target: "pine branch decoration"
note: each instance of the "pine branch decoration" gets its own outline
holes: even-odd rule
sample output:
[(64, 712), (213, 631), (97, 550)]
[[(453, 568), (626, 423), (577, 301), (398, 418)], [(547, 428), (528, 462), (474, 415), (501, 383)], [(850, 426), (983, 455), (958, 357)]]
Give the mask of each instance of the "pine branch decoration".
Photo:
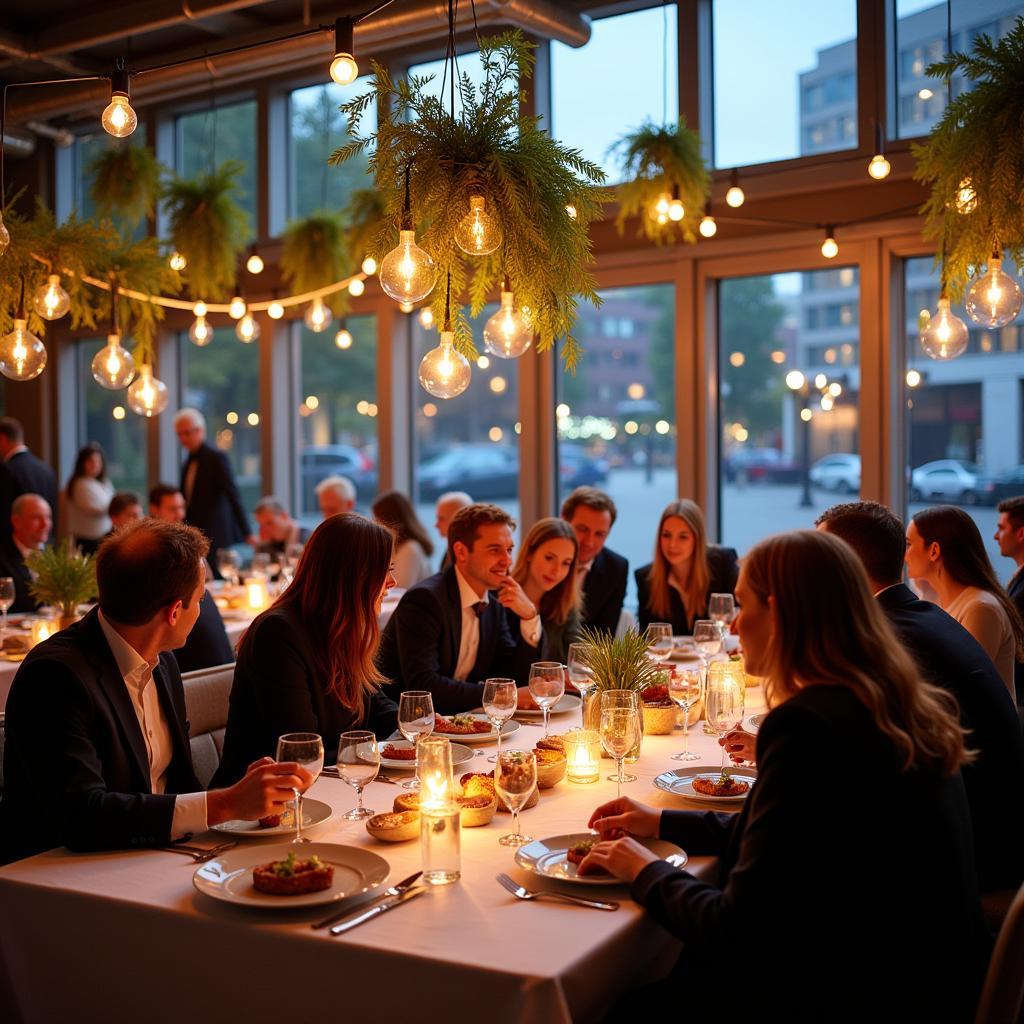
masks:
[[(340, 214), (328, 211), (318, 211), (302, 219), (293, 221), (285, 228), (280, 265), (283, 277), (295, 292), (302, 293), (332, 284), (346, 275), (345, 234)], [(346, 307), (346, 292), (337, 292), (323, 299), (336, 315), (340, 315)]]
[(41, 604), (58, 606), (65, 618), (74, 616), (78, 606), (93, 599), (97, 593), (94, 557), (81, 554), (69, 539), (61, 544), (30, 552), (26, 559), (27, 566), (36, 575), (30, 586), (30, 593)]
[(147, 146), (113, 144), (90, 163), (87, 172), (92, 178), (90, 196), (100, 217), (116, 219), (131, 233), (143, 218), (150, 218), (155, 215), (157, 202), (160, 194), (162, 167), (151, 150)]
[(661, 668), (649, 658), (647, 638), (636, 629), (627, 630), (622, 637), (616, 637), (604, 630), (583, 627), (578, 638), (584, 645), (581, 660), (591, 672), (599, 691), (614, 689), (641, 690), (657, 681)]
[(379, 264), (388, 250), (380, 251), (375, 249), (378, 235), (382, 234), (387, 208), (386, 195), (376, 188), (366, 188), (353, 191), (341, 216), (346, 225), (345, 244), (349, 266), (360, 266), (366, 256), (372, 256)]

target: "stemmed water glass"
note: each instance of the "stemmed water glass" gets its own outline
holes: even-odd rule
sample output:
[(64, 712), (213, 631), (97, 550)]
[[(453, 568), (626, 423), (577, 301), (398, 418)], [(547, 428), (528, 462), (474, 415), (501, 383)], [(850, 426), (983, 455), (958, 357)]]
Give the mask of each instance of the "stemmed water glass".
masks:
[[(419, 737), (431, 734), (435, 725), (434, 710), (431, 694), (426, 691), (410, 690), (400, 694), (398, 721), (399, 729), (406, 740), (415, 746)], [(415, 775), (401, 784), (404, 789), (415, 790), (419, 788), (419, 782)]]
[[(733, 671), (728, 663), (716, 663), (709, 666), (705, 700), (705, 712), (707, 721), (712, 729), (718, 736), (720, 741), (730, 732), (739, 726), (743, 718), (745, 701), (745, 682)], [(726, 752), (723, 744), (721, 770), (724, 774), (726, 766)]]
[(531, 751), (509, 750), (501, 753), (497, 758), (494, 775), (496, 795), (509, 807), (513, 815), (513, 832), (498, 839), (501, 845), (517, 847), (532, 841), (531, 837), (521, 834), (519, 826), (519, 812), (529, 799), (535, 788), (537, 775), (535, 754)]
[(482, 708), (498, 734), (498, 752), (487, 759), (494, 764), (500, 755), (502, 732), (505, 722), (514, 715), (518, 702), (518, 691), (515, 679), (499, 678), (490, 678), (485, 681), (482, 700)]
[(7, 618), (8, 610), (14, 602), (16, 595), (14, 580), (10, 577), (0, 577), (0, 613), (2, 613), (2, 623), (0, 623), (0, 650), (2, 650), (5, 642), (7, 627)]
[(581, 701), (581, 724), (585, 727), (587, 702), (590, 695), (596, 688), (596, 683), (586, 657), (587, 644), (580, 642), (574, 642), (569, 645), (567, 656), (567, 672), (569, 681), (573, 684), (580, 693)]
[(378, 773), (380, 765), (380, 752), (374, 733), (367, 731), (356, 730), (344, 732), (340, 735), (337, 756), (337, 766), (340, 779), (355, 788), (357, 795), (357, 806), (342, 816), (348, 820), (360, 820), (371, 816), (376, 812), (363, 806), (362, 795), (365, 785), (374, 780)]
[(268, 552), (262, 551), (258, 551), (253, 554), (251, 565), (251, 570), (254, 575), (262, 575), (268, 577), (271, 575), (271, 556)]
[(688, 712), (700, 700), (703, 690), (703, 673), (700, 669), (690, 668), (677, 669), (670, 676), (668, 689), (670, 698), (682, 709), (684, 718), (684, 746), (682, 752), (672, 755), (672, 759), (684, 761), (698, 760), (699, 755), (688, 750)]
[(548, 722), (550, 709), (561, 700), (564, 694), (565, 682), (565, 670), (561, 663), (541, 661), (531, 664), (528, 682), (529, 692), (543, 713), (544, 737), (548, 737)]
[(709, 616), (718, 626), (723, 640), (728, 633), (729, 627), (735, 613), (735, 603), (733, 593), (711, 593), (709, 600)]
[(671, 623), (653, 622), (648, 625), (646, 632), (649, 657), (658, 662), (664, 662), (671, 654), (674, 646), (672, 627)]
[(216, 557), (217, 570), (226, 583), (233, 587), (237, 587), (240, 582), (240, 576), (241, 560), (238, 552), (230, 548), (217, 550)]
[(718, 653), (722, 646), (722, 635), (716, 622), (708, 620), (697, 620), (694, 624), (693, 637), (697, 650), (702, 656), (706, 664), (710, 661), (711, 657)]
[(607, 777), (617, 782), (617, 794), (621, 796), (621, 783), (637, 781), (637, 775), (623, 772), (623, 760), (639, 741), (642, 731), (642, 722), (638, 695), (635, 691), (623, 690), (607, 690), (600, 695), (600, 735), (605, 751), (617, 761), (617, 774)]
[[(290, 733), (279, 737), (277, 745), (277, 762), (296, 762), (311, 774), (314, 783), (323, 769), (324, 751), (321, 735), (312, 733)], [(302, 835), (302, 792), (297, 788), (293, 788), (295, 799), (295, 837), (292, 844), (301, 844), (311, 842)]]

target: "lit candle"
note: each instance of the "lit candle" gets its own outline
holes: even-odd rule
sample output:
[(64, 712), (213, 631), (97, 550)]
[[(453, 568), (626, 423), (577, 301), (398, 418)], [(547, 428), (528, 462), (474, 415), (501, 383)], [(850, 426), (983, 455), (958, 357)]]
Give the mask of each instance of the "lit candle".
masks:
[(31, 623), (31, 643), (33, 647), (47, 639), (59, 631), (59, 624), (53, 620), (47, 619), (34, 619)]
[(248, 608), (252, 611), (262, 611), (269, 602), (269, 595), (266, 577), (261, 576), (246, 577), (245, 584)]
[(600, 765), (601, 745), (599, 734), (592, 730), (579, 729), (568, 732), (565, 736), (565, 745), (567, 760), (567, 775), (570, 782), (588, 784), (598, 781)]
[(460, 809), (456, 802), (450, 741), (445, 736), (422, 736), (417, 744), (417, 774), (420, 784), (421, 855), (424, 881), (436, 885), (449, 884), (458, 880), (461, 873), (461, 832)]

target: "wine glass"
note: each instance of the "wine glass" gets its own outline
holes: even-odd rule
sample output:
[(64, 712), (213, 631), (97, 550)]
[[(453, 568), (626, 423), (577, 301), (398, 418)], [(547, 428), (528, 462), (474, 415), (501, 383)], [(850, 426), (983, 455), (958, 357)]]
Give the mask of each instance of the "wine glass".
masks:
[[(420, 736), (432, 734), (434, 727), (434, 711), (431, 694), (426, 691), (409, 690), (400, 695), (398, 721), (399, 729), (407, 741), (416, 744)], [(401, 784), (403, 788), (414, 790), (419, 789), (419, 780), (414, 776)]]
[(241, 560), (238, 552), (230, 548), (217, 550), (216, 557), (217, 570), (226, 583), (233, 587), (237, 587), (240, 582), (240, 576)]
[(719, 652), (722, 646), (722, 636), (718, 626), (714, 621), (707, 619), (705, 620), (698, 620), (694, 623), (693, 634), (695, 645), (706, 663), (710, 661), (711, 657)]
[(585, 726), (585, 719), (587, 700), (597, 687), (586, 657), (587, 644), (580, 642), (574, 642), (569, 645), (567, 656), (567, 672), (569, 680), (579, 691), (581, 699), (581, 725)]
[(380, 763), (380, 751), (374, 734), (368, 731), (357, 730), (345, 732), (340, 735), (337, 756), (337, 766), (340, 779), (355, 788), (357, 795), (357, 806), (342, 816), (348, 820), (360, 820), (371, 816), (376, 812), (363, 806), (362, 795), (365, 785), (374, 780), (378, 774)]
[(673, 632), (671, 623), (655, 622), (649, 624), (646, 631), (646, 637), (648, 645), (648, 656), (658, 662), (663, 662), (671, 655), (673, 648)]
[(10, 577), (0, 577), (0, 613), (2, 613), (2, 623), (0, 623), (0, 650), (2, 650), (4, 645), (7, 628), (7, 618), (8, 610), (14, 602), (16, 595), (14, 580)]
[[(314, 783), (323, 769), (324, 751), (321, 735), (312, 733), (290, 733), (279, 737), (277, 745), (277, 762), (296, 762), (313, 776)], [(296, 830), (293, 844), (301, 844), (311, 842), (302, 835), (302, 800), (301, 791), (294, 787), (295, 803), (295, 822)]]
[(684, 720), (684, 746), (682, 752), (672, 755), (672, 759), (684, 761), (697, 760), (699, 755), (688, 750), (688, 712), (700, 700), (703, 689), (703, 674), (700, 669), (690, 668), (682, 668), (671, 673), (669, 680), (669, 696), (683, 710)]
[(530, 669), (528, 682), (529, 692), (543, 712), (544, 736), (548, 736), (548, 721), (550, 709), (561, 700), (564, 694), (565, 682), (565, 668), (560, 662), (542, 662), (533, 663)]
[[(638, 693), (630, 690), (606, 690), (600, 696), (600, 735), (606, 752), (617, 760), (617, 773), (607, 778), (617, 781), (620, 795), (621, 783), (637, 781), (637, 776), (623, 771), (622, 763), (625, 756), (638, 744), (642, 731), (642, 721)], [(621, 747), (621, 753), (614, 752)]]
[(297, 567), (300, 558), (304, 549), (304, 544), (297, 542), (288, 543), (285, 550), (286, 557), (293, 568)]
[(499, 678), (490, 678), (485, 681), (482, 702), (482, 708), (498, 733), (498, 752), (487, 759), (492, 763), (496, 762), (501, 752), (501, 741), (503, 725), (516, 711), (518, 700), (518, 691), (515, 679)]
[(251, 570), (254, 575), (261, 575), (269, 577), (271, 574), (271, 556), (268, 552), (262, 551), (258, 551), (253, 554), (251, 566)]
[(723, 641), (728, 632), (729, 626), (735, 614), (735, 605), (734, 596), (730, 593), (711, 593), (709, 600), (709, 617), (718, 625)]
[[(705, 713), (707, 721), (720, 740), (727, 734), (739, 726), (743, 719), (745, 699), (745, 680), (734, 671), (730, 663), (714, 663), (709, 668), (706, 686)], [(726, 752), (723, 744), (721, 770), (724, 774), (726, 766)]]
[(513, 832), (498, 839), (501, 845), (517, 847), (532, 841), (531, 837), (521, 834), (519, 827), (519, 811), (529, 799), (536, 785), (536, 758), (533, 751), (509, 750), (501, 753), (497, 758), (494, 775), (496, 795), (509, 807), (513, 815)]

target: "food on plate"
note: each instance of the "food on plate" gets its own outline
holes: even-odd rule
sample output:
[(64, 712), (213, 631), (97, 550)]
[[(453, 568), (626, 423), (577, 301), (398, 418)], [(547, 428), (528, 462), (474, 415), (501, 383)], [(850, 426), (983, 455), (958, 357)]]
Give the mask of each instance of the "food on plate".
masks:
[(409, 761), (415, 761), (417, 756), (415, 746), (403, 747), (398, 747), (391, 743), (387, 743), (380, 749), (381, 757), (385, 759)]
[(601, 840), (596, 836), (590, 839), (579, 841), (567, 849), (567, 860), (571, 863), (577, 864), (581, 863), (595, 845)]
[(517, 704), (517, 711), (540, 711), (541, 709), (534, 699), (531, 693), (527, 689), (521, 688), (519, 690)]
[[(488, 795), (496, 800), (497, 810), (509, 813), (509, 809), (497, 794), (494, 786), (493, 773), (470, 773), (462, 776), (460, 780), (464, 796), (473, 797), (481, 795)], [(536, 805), (539, 800), (539, 790), (535, 787), (522, 809), (529, 808)]]
[(694, 790), (702, 795), (714, 797), (733, 797), (745, 794), (750, 788), (750, 784), (745, 781), (733, 778), (728, 771), (724, 771), (718, 778), (706, 776), (698, 776), (693, 779), (692, 784)]
[(366, 829), (373, 838), (386, 842), (403, 842), (414, 838), (419, 834), (420, 822), (420, 816), (417, 811), (410, 810), (402, 812), (377, 814), (366, 821)]
[(549, 750), (565, 754), (565, 740), (564, 736), (555, 734), (547, 736), (538, 741), (536, 745), (536, 749), (541, 750)]
[[(455, 801), (460, 808), (460, 822), (463, 827), (476, 827), (488, 824), (492, 819), (496, 810), (496, 798), (493, 792), (458, 796)], [(395, 798), (393, 808), (394, 812), (413, 811), (419, 812), (420, 802), (419, 793), (402, 793)]]
[(439, 714), (435, 714), (434, 733), (464, 735), (483, 734), (491, 732), (492, 727), (489, 721), (478, 719), (469, 714), (458, 715), (448, 718)]
[(14, 633), (8, 633), (4, 639), (2, 649), (4, 654), (9, 655), (25, 655), (31, 647), (31, 636)]
[(278, 814), (267, 815), (258, 819), (258, 824), (260, 828), (272, 828), (277, 827), (281, 824), (282, 818), (282, 814), (278, 813)]
[(545, 789), (553, 787), (565, 777), (567, 766), (567, 759), (565, 753), (555, 750), (538, 747), (534, 752), (537, 769), (537, 783), (539, 787)]
[(295, 852), (290, 852), (285, 859), (266, 863), (253, 868), (253, 883), (256, 890), (275, 895), (298, 895), (325, 890), (333, 884), (334, 868), (324, 863), (315, 855), (305, 859), (299, 859)]

